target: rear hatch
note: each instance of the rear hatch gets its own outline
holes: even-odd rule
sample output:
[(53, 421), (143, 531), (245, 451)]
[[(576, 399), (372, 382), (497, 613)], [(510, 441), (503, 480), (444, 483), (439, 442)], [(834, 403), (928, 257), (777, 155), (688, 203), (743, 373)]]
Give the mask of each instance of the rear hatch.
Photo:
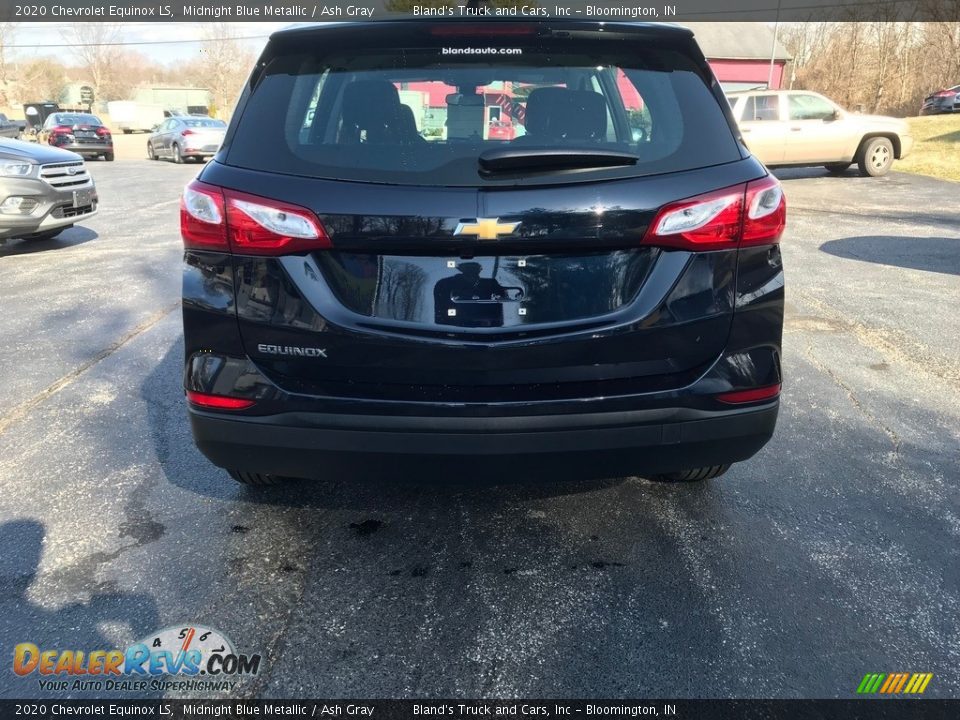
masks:
[(763, 170), (743, 156), (705, 62), (688, 32), (678, 29), (607, 24), (602, 34), (594, 23), (485, 24), (396, 22), (287, 31), (272, 38), (244, 96), (220, 155), (204, 170), (200, 181), (224, 188), (229, 199), (315, 222), (319, 238), (258, 246), (232, 229), (238, 316), (246, 352), (271, 379), (292, 392), (389, 399), (500, 402), (532, 397), (576, 397), (678, 387), (691, 381), (722, 352), (732, 319), (737, 249), (698, 253), (644, 242), (649, 226), (663, 207), (675, 201), (752, 180)]

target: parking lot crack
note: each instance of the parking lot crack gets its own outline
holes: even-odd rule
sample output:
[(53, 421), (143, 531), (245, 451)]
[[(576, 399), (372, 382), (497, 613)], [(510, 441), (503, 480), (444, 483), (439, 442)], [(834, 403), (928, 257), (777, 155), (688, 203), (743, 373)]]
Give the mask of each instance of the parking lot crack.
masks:
[(4, 434), (10, 427), (27, 417), (32, 410), (70, 385), (80, 376), (88, 370), (119, 350), (132, 340), (153, 327), (181, 305), (178, 300), (153, 314), (118, 340), (45, 388), (27, 400), (12, 408), (7, 414), (0, 418), (0, 435)]
[[(815, 312), (827, 322), (834, 324), (838, 329), (845, 329), (852, 333), (857, 342), (880, 353), (888, 364), (896, 360), (908, 366), (916, 372), (935, 377), (938, 382), (947, 384), (955, 388), (960, 388), (960, 366), (954, 360), (932, 350), (928, 346), (905, 334), (894, 330), (844, 318), (839, 315), (825, 302), (804, 292), (794, 292), (794, 297), (804, 304), (812, 307)], [(792, 319), (788, 319), (787, 325), (791, 325)]]
[(828, 377), (845, 392), (852, 406), (861, 415), (871, 424), (881, 430), (887, 437), (893, 446), (893, 453), (899, 457), (902, 441), (898, 434), (875, 415), (862, 403), (852, 388), (840, 378), (833, 370), (822, 363), (817, 359), (811, 345), (808, 344), (803, 353), (806, 359), (818, 370)]

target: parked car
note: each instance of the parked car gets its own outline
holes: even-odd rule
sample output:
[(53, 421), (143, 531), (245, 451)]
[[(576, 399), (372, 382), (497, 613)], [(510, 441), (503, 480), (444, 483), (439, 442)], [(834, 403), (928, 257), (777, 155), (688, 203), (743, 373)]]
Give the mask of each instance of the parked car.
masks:
[(823, 166), (832, 173), (843, 173), (855, 162), (861, 174), (867, 176), (882, 176), (888, 173), (895, 159), (901, 159), (909, 155), (913, 142), (908, 124), (903, 120), (890, 117), (850, 113), (820, 94), (808, 91), (755, 90), (729, 93), (728, 98), (746, 144), (754, 155), (769, 167), (792, 166)]
[(88, 113), (66, 112), (55, 112), (46, 118), (38, 135), (38, 142), (73, 151), (86, 158), (102, 157), (108, 161), (114, 161), (114, 150), (111, 132), (97, 116)]
[(942, 89), (926, 97), (924, 100), (920, 110), (920, 115), (928, 115), (957, 112), (960, 111), (960, 84), (947, 89)]
[(98, 198), (93, 179), (87, 171), (83, 158), (74, 153), (48, 146), (8, 139), (0, 139), (0, 240), (19, 238), (35, 240), (52, 238), (79, 221), (92, 217), (97, 211)]
[(515, 130), (512, 122), (499, 120), (489, 122), (488, 131), (488, 139), (495, 140), (513, 140), (515, 137)]
[[(787, 210), (780, 184), (744, 147), (709, 67), (691, 32), (678, 26), (581, 21), (520, 23), (500, 38), (488, 23), (451, 27), (447, 21), (406, 20), (291, 28), (272, 35), (238, 104), (224, 145), (183, 192), (180, 217), (184, 254), (185, 387), (195, 444), (240, 483), (268, 484), (284, 476), (315, 478), (346, 454), (385, 461), (394, 456), (446, 456), (469, 468), (477, 458), (498, 459), (497, 474), (542, 459), (589, 463), (591, 472), (643, 474), (674, 482), (709, 479), (755, 454), (772, 437), (778, 410), (784, 294), (780, 248)], [(420, 138), (398, 93), (413, 78), (432, 97), (445, 97), (447, 125), (457, 136)], [(501, 92), (513, 85), (524, 134), (510, 142), (483, 140), (483, 92)], [(621, 84), (649, 110), (650, 133), (634, 140)], [(469, 48), (503, 44), (520, 52), (442, 59), (450, 43)]]
[(25, 129), (26, 121), (19, 121), (10, 119), (4, 114), (0, 112), (0, 137), (19, 139)]
[(154, 130), (147, 142), (147, 153), (149, 158), (153, 160), (168, 158), (179, 164), (190, 159), (201, 161), (214, 155), (223, 141), (227, 127), (224, 121), (208, 117), (188, 116), (169, 117)]

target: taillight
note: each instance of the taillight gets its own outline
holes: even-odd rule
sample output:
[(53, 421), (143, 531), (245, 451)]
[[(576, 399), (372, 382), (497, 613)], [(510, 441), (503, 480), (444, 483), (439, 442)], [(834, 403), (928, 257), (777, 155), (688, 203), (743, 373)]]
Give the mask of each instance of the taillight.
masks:
[(952, 97), (958, 94), (954, 91), (950, 90), (941, 90), (934, 94), (935, 97)]
[(97, 135), (102, 137), (111, 135), (110, 131), (107, 127), (103, 126), (99, 126), (95, 131)]
[(778, 383), (774, 385), (722, 393), (715, 396), (718, 401), (729, 404), (740, 404), (770, 400), (780, 395), (782, 385)]
[(308, 209), (256, 196), (216, 187), (194, 180), (185, 189), (181, 201), (181, 233), (186, 247), (215, 248), (250, 255), (278, 255), (331, 248), (330, 239), (316, 216)]
[(236, 410), (245, 409), (253, 406), (255, 401), (244, 398), (233, 397), (203, 393), (192, 391), (187, 391), (186, 395), (189, 402), (199, 407), (221, 410)]
[(748, 245), (769, 244), (778, 242), (785, 226), (786, 204), (780, 183), (771, 175), (761, 179), (708, 193), (664, 206), (651, 223), (642, 244), (696, 251), (731, 249)]
[(221, 189), (194, 180), (185, 187), (180, 203), (181, 235), (186, 248), (229, 250), (225, 218), (224, 201)]
[(747, 183), (745, 198), (745, 214), (740, 244), (743, 246), (779, 243), (786, 223), (786, 200), (780, 183), (775, 177), (769, 175), (764, 178)]
[(57, 144), (62, 140), (67, 138), (73, 135), (73, 129), (69, 126), (56, 126), (52, 128), (48, 137), (48, 142), (51, 144)]
[(190, 129), (185, 129), (180, 132), (181, 136), (187, 136), (191, 135), (196, 134), (194, 130)]

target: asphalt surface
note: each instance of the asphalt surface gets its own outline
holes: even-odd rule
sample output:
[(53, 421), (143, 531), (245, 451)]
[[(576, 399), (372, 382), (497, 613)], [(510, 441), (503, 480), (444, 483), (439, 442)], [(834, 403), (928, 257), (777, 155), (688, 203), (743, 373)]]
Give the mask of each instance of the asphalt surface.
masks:
[[(341, 476), (276, 491), (245, 490), (206, 462), (191, 444), (182, 396), (177, 195), (197, 167), (135, 161), (92, 164), (104, 208), (96, 218), (50, 242), (0, 245), (0, 645), (6, 658), (18, 641), (63, 649), (119, 648), (164, 627), (198, 623), (218, 628), (243, 651), (264, 653), (262, 674), (235, 690), (247, 696), (851, 697), (866, 672), (933, 672), (927, 697), (960, 695), (960, 246), (956, 185), (896, 173), (884, 179), (833, 178), (818, 170), (782, 172), (792, 218), (783, 245), (788, 279), (784, 398), (776, 437), (756, 458), (705, 484), (669, 486), (634, 478), (529, 483), (509, 471), (483, 485), (402, 477), (368, 480)], [(9, 671), (0, 667), (0, 695), (63, 697)]]

